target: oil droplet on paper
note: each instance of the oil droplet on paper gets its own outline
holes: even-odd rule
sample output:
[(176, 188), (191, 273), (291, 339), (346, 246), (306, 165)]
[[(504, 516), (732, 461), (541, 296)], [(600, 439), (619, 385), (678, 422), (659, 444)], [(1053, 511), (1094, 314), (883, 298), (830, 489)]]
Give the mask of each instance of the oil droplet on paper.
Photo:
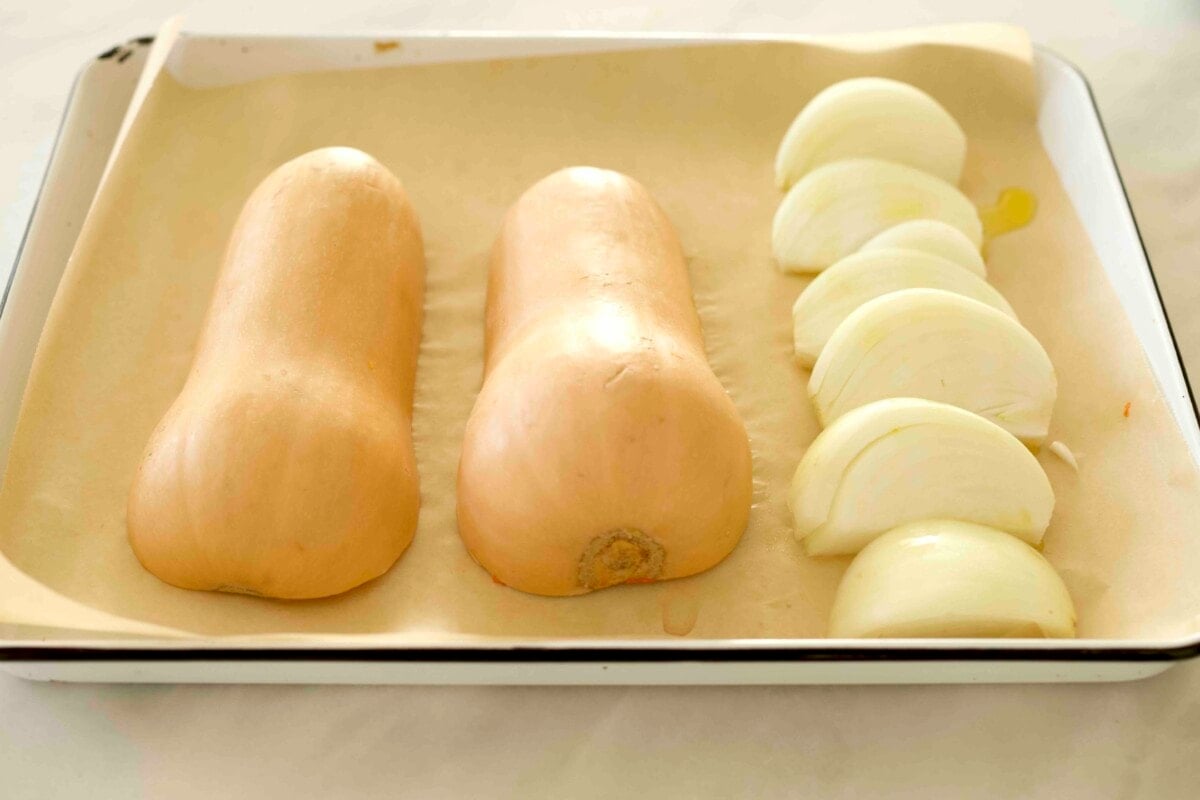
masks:
[(671, 586), (664, 591), (660, 599), (664, 632), (674, 636), (686, 636), (692, 631), (696, 624), (700, 608), (700, 603), (697, 590), (693, 588), (681, 586)]
[(1037, 198), (1028, 190), (1017, 187), (1010, 187), (1001, 191), (994, 205), (979, 209), (979, 215), (983, 225), (984, 239), (988, 240), (1019, 229), (1026, 226), (1033, 220), (1037, 210)]

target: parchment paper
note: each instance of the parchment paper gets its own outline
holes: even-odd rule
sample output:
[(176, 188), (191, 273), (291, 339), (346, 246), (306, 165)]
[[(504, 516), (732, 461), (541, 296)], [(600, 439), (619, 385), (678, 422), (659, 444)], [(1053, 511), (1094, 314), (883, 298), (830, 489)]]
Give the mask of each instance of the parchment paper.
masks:
[[(964, 124), (970, 143), (963, 189), (982, 206), (1009, 185), (1032, 189), (1041, 206), (1033, 225), (990, 243), (990, 278), (1046, 347), (1058, 370), (1060, 393), (1051, 434), (1080, 454), (1079, 474), (1045, 451), (1041, 456), (1059, 498), (1045, 551), (1073, 589), (1083, 636), (1137, 638), (1177, 635), (1200, 628), (1199, 478), (1114, 293), (1037, 138), (1029, 43), (1010, 29), (974, 30), (961, 46), (940, 33), (917, 45), (892, 37), (884, 50), (817, 43), (710, 45), (631, 52), (278, 76), (225, 88), (191, 89), (160, 73), (98, 196), (59, 289), (36, 357), (0, 500), (0, 623), (96, 631), (209, 636), (375, 634), (387, 641), (446, 641), (467, 636), (810, 637), (823, 635), (833, 592), (848, 559), (807, 558), (793, 538), (785, 501), (787, 481), (817, 426), (803, 388), (808, 376), (790, 360), (791, 304), (807, 279), (779, 274), (770, 258), (770, 222), (781, 196), (772, 185), (772, 159), (782, 132), (810, 96), (831, 82), (856, 75), (884, 75), (916, 84), (938, 98)], [(125, 541), (125, 499), (144, 441), (182, 385), (228, 234), (245, 196), (273, 167), (309, 149), (332, 144), (359, 146), (401, 176), (420, 215), (427, 243), (428, 285), (414, 424), (423, 498), (420, 525), (412, 547), (385, 577), (328, 601), (284, 602), (175, 589), (142, 570)], [(454, 481), (463, 427), (480, 383), (486, 254), (507, 206), (537, 178), (568, 164), (590, 164), (624, 171), (645, 183), (674, 221), (685, 247), (711, 362), (747, 422), (755, 460), (755, 506), (743, 542), (724, 563), (699, 577), (657, 585), (622, 587), (571, 599), (538, 598), (499, 586), (469, 559), (455, 531)]]

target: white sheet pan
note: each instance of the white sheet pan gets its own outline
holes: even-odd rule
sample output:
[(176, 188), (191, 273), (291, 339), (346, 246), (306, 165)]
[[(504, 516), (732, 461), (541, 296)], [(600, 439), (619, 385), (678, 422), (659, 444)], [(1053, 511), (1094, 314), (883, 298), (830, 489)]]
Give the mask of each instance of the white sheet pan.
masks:
[[(1094, 681), (1144, 678), (1200, 653), (1200, 638), (1132, 643), (1108, 640), (1026, 642), (932, 640), (897, 643), (824, 640), (732, 640), (721, 642), (566, 641), (548, 645), (511, 641), (480, 646), (413, 649), (381, 648), (343, 640), (316, 647), (246, 639), (193, 642), (76, 638), (54, 631), (0, 640), (0, 668), (30, 679), (83, 681), (208, 682), (611, 684), (720, 684)], [(0, 461), (6, 458), (31, 360), (53, 295), (134, 91), (148, 43), (143, 38), (118, 47), (84, 67), (77, 80), (29, 228), (0, 303)], [(1200, 427), (1196, 407), (1135, 222), (1087, 82), (1075, 68), (1049, 51), (1038, 49), (1035, 64), (1039, 85), (1039, 129), (1043, 142), (1125, 308), (1194, 459), (1200, 462)], [(218, 84), (235, 77), (218, 56), (221, 50), (242, 41), (253, 44), (254, 63), (240, 62), (236, 74), (239, 80), (276, 71), (354, 67), (351, 54), (369, 37), (252, 38), (191, 36), (172, 52), (169, 69), (192, 84)], [(696, 36), (563, 36), (402, 34), (385, 38), (402, 42), (405, 63), (611, 49), (701, 41)]]

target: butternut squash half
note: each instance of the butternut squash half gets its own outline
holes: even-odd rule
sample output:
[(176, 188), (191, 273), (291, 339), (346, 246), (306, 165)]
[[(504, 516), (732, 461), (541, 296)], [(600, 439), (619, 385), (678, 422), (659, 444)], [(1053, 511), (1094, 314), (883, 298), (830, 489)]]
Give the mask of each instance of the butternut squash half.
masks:
[(576, 167), (556, 172), (530, 188), (510, 210), (492, 252), (487, 299), (484, 383), (467, 425), (458, 479), (459, 531), (470, 553), (497, 581), (527, 592), (545, 595), (575, 595), (614, 585), (683, 577), (711, 568), (733, 549), (746, 527), (751, 501), (751, 456), (746, 432), (734, 406), (708, 364), (681, 246), (669, 221), (642, 185), (623, 175), (594, 168)]
[(334, 595), (385, 573), (411, 542), (418, 516), (419, 494), (411, 431), (412, 401), (423, 308), (424, 258), (419, 222), (398, 179), (370, 156), (347, 147), (313, 151), (279, 167), (251, 194), (235, 226), (186, 384), (150, 438), (131, 490), (127, 530), (135, 554), (150, 573), (175, 586), (298, 599)]

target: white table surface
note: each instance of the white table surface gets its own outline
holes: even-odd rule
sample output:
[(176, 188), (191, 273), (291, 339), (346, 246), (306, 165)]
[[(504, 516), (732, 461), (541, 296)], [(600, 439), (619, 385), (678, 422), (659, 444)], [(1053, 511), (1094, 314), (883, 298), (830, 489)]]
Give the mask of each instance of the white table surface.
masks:
[[(621, 688), (118, 687), (32, 684), (0, 674), (0, 798), (369, 797), (700, 797), (895, 797), (1179, 798), (1200, 796), (1200, 665), (1199, 660), (1132, 684), (969, 687)], [(1200, 3), (1195, 0), (953, 0), (883, 4), (869, 0), (616, 3), (590, 9), (575, 0), (491, 3), (481, 0), (397, 4), (344, 0), (308, 12), (295, 2), (220, 0), (184, 10), (197, 30), (569, 29), (834, 32), (977, 20), (1012, 21), (1081, 66), (1092, 82), (1192, 375), (1200, 375), (1200, 47)], [(0, 279), (12, 263), (74, 74), (83, 61), (119, 41), (150, 32), (181, 6), (167, 0), (6, 0), (0, 8)]]

